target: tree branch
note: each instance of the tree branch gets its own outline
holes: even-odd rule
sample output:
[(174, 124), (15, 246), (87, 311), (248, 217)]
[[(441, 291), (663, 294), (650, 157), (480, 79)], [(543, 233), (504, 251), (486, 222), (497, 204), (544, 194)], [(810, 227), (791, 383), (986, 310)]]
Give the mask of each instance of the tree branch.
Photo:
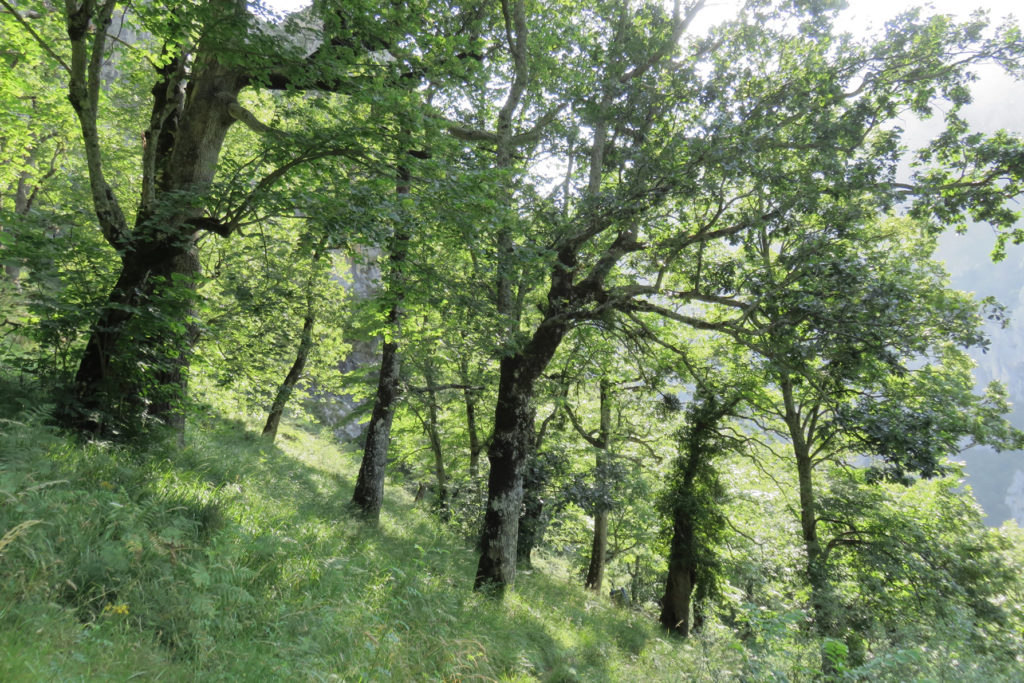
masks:
[(26, 30), (43, 50), (65, 70), (69, 75), (73, 70), (49, 45), (31, 26), (25, 18), (6, 0), (0, 0), (0, 5), (7, 9), (14, 17)]
[(251, 130), (259, 134), (281, 135), (282, 132), (274, 128), (259, 121), (255, 115), (240, 104), (234, 96), (227, 93), (221, 93), (218, 97), (227, 100), (227, 105), (228, 113), (236, 120), (242, 123)]
[(578, 418), (566, 402), (564, 408), (574, 428), (579, 434), (583, 438), (592, 446), (596, 448), (603, 449), (604, 447), (598, 438), (587, 432), (585, 430)]
[(483, 391), (486, 387), (478, 385), (474, 385), (454, 383), (436, 385), (432, 387), (407, 386), (408, 391), (416, 393), (425, 393), (433, 391), (456, 390)]
[(127, 236), (127, 223), (122, 209), (104, 175), (97, 120), (101, 69), (107, 31), (116, 0), (107, 0), (96, 14), (91, 52), (87, 43), (93, 21), (94, 0), (87, 0), (78, 8), (72, 0), (65, 0), (67, 15), (66, 24), (72, 52), (69, 85), (69, 99), (78, 117), (82, 133), (92, 196), (96, 215), (105, 239), (116, 249), (122, 249)]

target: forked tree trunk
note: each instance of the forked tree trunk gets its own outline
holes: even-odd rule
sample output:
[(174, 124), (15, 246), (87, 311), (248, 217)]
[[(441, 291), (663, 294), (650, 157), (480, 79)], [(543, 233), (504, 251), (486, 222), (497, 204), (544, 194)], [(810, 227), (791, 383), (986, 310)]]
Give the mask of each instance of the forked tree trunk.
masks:
[[(178, 408), (187, 374), (189, 351), (188, 308), (160, 310), (161, 316), (173, 320), (161, 330), (159, 316), (131, 329), (140, 312), (156, 302), (174, 286), (190, 287), (198, 270), (195, 241), (203, 210), (182, 198), (201, 196), (212, 182), (225, 136), (235, 120), (230, 110), (247, 78), (239, 68), (220, 64), (205, 42), (191, 62), (191, 72), (184, 92), (178, 86), (183, 79), (185, 54), (174, 54), (153, 88), (154, 102), (150, 126), (144, 137), (142, 192), (134, 228), (129, 229), (124, 214), (104, 175), (98, 120), (98, 108), (101, 72), (114, 3), (84, 2), (66, 18), (71, 50), (69, 97), (81, 127), (95, 212), (106, 239), (121, 254), (121, 270), (91, 330), (75, 376), (72, 393), (58, 411), (62, 422), (77, 429), (103, 430), (111, 416), (116, 420), (151, 401), (149, 412), (183, 426)], [(233, 0), (213, 3), (220, 14), (213, 22), (239, 21), (240, 31), (245, 25), (245, 6)], [(169, 338), (171, 348), (152, 371), (139, 370), (147, 352), (155, 348), (167, 349)], [(129, 413), (128, 421), (137, 423), (139, 415)]]
[(531, 452), (535, 436), (533, 398), (535, 383), (550, 361), (568, 329), (566, 319), (555, 305), (540, 324), (531, 339), (520, 352), (501, 360), (493, 437), (488, 452), (490, 467), (488, 478), (488, 496), (480, 544), (481, 552), (474, 585), (475, 589), (501, 594), (515, 581), (519, 517), (523, 494), (523, 467)]

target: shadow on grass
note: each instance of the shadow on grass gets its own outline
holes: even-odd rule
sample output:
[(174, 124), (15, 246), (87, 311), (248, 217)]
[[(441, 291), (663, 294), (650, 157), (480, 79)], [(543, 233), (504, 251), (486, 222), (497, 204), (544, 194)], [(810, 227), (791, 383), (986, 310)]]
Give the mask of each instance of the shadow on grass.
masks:
[(286, 428), (279, 445), (269, 444), (240, 421), (208, 416), (194, 428), (184, 450), (168, 440), (130, 458), (126, 450), (100, 444), (76, 446), (36, 425), (19, 440), (50, 433), (51, 443), (22, 454), (16, 464), (27, 471), (42, 471), (40, 459), (69, 483), (23, 495), (35, 483), (30, 479), (9, 494), (31, 504), (24, 514), (49, 521), (34, 542), (54, 557), (33, 563), (47, 573), (35, 585), (69, 587), (58, 595), (36, 595), (40, 601), (59, 600), (89, 624), (113, 623), (122, 608), (125, 633), (136, 632), (139, 642), (159, 642), (176, 661), (186, 663), (202, 680), (239, 680), (261, 671), (271, 678), (440, 680), (527, 677), (548, 681), (613, 680), (607, 658), (612, 649), (637, 654), (647, 636), (631, 634), (632, 618), (559, 581), (535, 572), (501, 603), (471, 591), (477, 554), (412, 503), (412, 498), (397, 486), (389, 487), (380, 527), (372, 529), (348, 512), (356, 459), (308, 429)]

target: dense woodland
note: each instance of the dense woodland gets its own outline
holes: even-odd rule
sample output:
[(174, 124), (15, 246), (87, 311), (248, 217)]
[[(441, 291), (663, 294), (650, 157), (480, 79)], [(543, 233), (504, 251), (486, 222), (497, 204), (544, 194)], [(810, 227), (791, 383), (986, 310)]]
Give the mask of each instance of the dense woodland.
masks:
[[(939, 235), (979, 222), (997, 230), (996, 261), (1023, 241), (1024, 139), (1019, 132), (976, 133), (963, 116), (978, 69), (993, 65), (1024, 78), (1024, 39), (1019, 25), (907, 11), (870, 38), (843, 32), (843, 2), (750, 0), (733, 20), (693, 32), (706, 1), (592, 0), (388, 3), (324, 0), (286, 18), (242, 0), (170, 3), (0, 0), (0, 432), (0, 672), (12, 680), (123, 678), (160, 671), (175, 679), (422, 680), (1018, 680), (1024, 670), (1024, 538), (1013, 525), (988, 530), (953, 458), (973, 444), (1019, 455), (1024, 435), (1007, 423), (1007, 389), (996, 382), (977, 392), (968, 351), (986, 348), (985, 322), (1011, 323), (1001, 302), (954, 290), (933, 254)], [(351, 442), (313, 426), (340, 401), (353, 405), (362, 434)], [(918, 150), (903, 143), (908, 119), (941, 120), (941, 133)]]

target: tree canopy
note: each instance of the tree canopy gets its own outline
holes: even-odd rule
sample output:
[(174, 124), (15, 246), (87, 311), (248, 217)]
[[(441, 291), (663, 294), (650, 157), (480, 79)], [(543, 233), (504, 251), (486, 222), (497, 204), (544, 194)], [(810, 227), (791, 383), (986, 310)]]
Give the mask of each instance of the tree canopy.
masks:
[[(54, 423), (87, 438), (129, 440), (169, 427), (182, 445), (202, 397), (228, 394), (273, 439), (288, 414), (319, 413), (348, 393), (368, 418), (352, 506), (371, 527), (379, 521), (388, 478), (413, 477), (444, 523), (478, 541), (474, 589), (500, 596), (537, 549), (559, 544), (595, 590), (628, 576), (630, 601), (661, 599), (660, 622), (682, 636), (701, 630), (712, 605), (738, 619), (729, 586), (759, 601), (751, 567), (729, 560), (729, 546), (757, 541), (741, 526), (755, 493), (730, 479), (729, 468), (749, 467), (787, 502), (801, 586), (826, 675), (841, 672), (838, 650), (900, 621), (901, 596), (876, 602), (881, 621), (864, 620), (862, 594), (887, 576), (903, 587), (919, 570), (932, 608), (970, 578), (942, 564), (957, 525), (927, 521), (899, 506), (925, 489), (933, 506), (956, 500), (954, 458), (969, 442), (1019, 450), (1024, 436), (1006, 422), (1007, 394), (999, 383), (976, 392), (968, 350), (986, 348), (985, 317), (1002, 317), (1000, 303), (954, 290), (933, 255), (937, 235), (978, 220), (998, 230), (997, 258), (1021, 239), (1024, 139), (1018, 131), (974, 132), (964, 116), (978, 68), (993, 64), (1018, 78), (1024, 71), (1020, 26), (907, 11), (871, 38), (842, 31), (842, 2), (748, 0), (734, 18), (696, 34), (706, 0), (342, 3), (324, 0), (282, 19), (240, 0), (139, 5), (111, 0), (0, 2), (6, 70), (0, 78), (0, 230), (5, 324), (14, 330), (0, 363), (51, 383)], [(905, 118), (935, 118), (942, 130), (919, 149), (907, 149)], [(980, 603), (997, 599), (973, 585), (955, 594), (969, 619), (988, 619)]]

